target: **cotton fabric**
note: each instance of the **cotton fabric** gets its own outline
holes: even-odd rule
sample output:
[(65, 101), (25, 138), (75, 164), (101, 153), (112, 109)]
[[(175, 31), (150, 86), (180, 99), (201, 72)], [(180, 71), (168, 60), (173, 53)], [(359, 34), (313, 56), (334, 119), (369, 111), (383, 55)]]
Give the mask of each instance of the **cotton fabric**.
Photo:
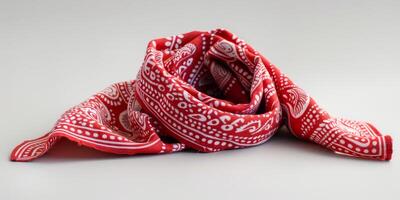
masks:
[(190, 149), (202, 152), (215, 152), (223, 150), (238, 149), (262, 144), (274, 135), (281, 126), (286, 125), (291, 133), (300, 139), (317, 144), (338, 154), (368, 159), (390, 160), (392, 153), (392, 140), (390, 136), (381, 134), (374, 126), (367, 122), (344, 119), (332, 116), (317, 104), (314, 99), (262, 55), (226, 29), (218, 29), (210, 31), (195, 31), (170, 37), (156, 39), (149, 42), (144, 60), (136, 79), (114, 84), (65, 112), (50, 131), (41, 137), (21, 143), (11, 152), (11, 161), (31, 161), (45, 154), (63, 137), (82, 145), (102, 151), (117, 154), (158, 154), (175, 152)]

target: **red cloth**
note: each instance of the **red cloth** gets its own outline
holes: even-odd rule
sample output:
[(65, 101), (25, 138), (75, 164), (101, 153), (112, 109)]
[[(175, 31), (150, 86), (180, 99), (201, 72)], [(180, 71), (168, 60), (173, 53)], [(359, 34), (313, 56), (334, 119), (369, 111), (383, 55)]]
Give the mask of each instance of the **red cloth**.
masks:
[(85, 146), (106, 152), (118, 154), (149, 154), (168, 153), (190, 148), (203, 152), (215, 152), (223, 150), (242, 148), (262, 144), (275, 134), (280, 126), (285, 124), (296, 137), (316, 143), (339, 154), (369, 159), (390, 160), (392, 152), (392, 140), (390, 136), (385, 136), (369, 123), (332, 117), (324, 110), (303, 90), (296, 85), (276, 67), (249, 45), (227, 30), (219, 29), (207, 32), (196, 31), (170, 37), (153, 40), (149, 42), (144, 61), (136, 80), (114, 84), (64, 113), (51, 131), (38, 139), (26, 141), (16, 147), (11, 154), (11, 161), (30, 161), (43, 155), (63, 137)]

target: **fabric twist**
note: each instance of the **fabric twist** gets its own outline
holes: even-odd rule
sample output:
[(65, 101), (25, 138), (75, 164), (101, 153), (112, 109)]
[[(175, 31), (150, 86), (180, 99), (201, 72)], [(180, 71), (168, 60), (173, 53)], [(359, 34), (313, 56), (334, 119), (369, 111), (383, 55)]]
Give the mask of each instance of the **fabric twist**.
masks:
[(80, 144), (105, 152), (120, 154), (154, 154), (175, 152), (185, 149), (192, 149), (202, 152), (215, 152), (223, 150), (243, 148), (262, 144), (275, 134), (282, 125), (287, 126), (291, 133), (302, 140), (311, 141), (338, 154), (369, 159), (390, 160), (392, 152), (392, 140), (390, 136), (384, 136), (370, 123), (333, 117), (316, 103), (304, 90), (300, 88), (267, 59), (245, 42), (225, 29), (218, 29), (207, 32), (197, 31), (165, 38), (156, 39), (149, 42), (143, 64), (135, 80), (117, 83), (92, 96), (87, 100), (65, 112), (56, 123), (52, 130), (40, 138), (23, 142), (11, 152), (11, 161), (30, 161), (43, 155), (63, 137)]

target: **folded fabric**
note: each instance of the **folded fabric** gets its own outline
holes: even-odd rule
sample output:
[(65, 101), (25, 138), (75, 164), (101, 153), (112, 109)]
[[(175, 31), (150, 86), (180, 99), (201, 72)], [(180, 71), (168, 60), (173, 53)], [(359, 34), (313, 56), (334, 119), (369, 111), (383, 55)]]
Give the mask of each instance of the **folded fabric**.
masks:
[(275, 66), (257, 51), (229, 31), (222, 29), (217, 29), (207, 32), (195, 31), (180, 35), (153, 40), (149, 42), (144, 60), (136, 80), (116, 83), (91, 97), (87, 100), (64, 113), (50, 132), (39, 138), (26, 141), (16, 147), (11, 154), (11, 161), (30, 161), (43, 155), (62, 138), (66, 138), (83, 146), (94, 148), (100, 151), (118, 154), (152, 154), (167, 153), (190, 149), (202, 152), (215, 152), (223, 150), (243, 148), (262, 144), (275, 134), (280, 126), (286, 125), (292, 134), (305, 141), (311, 141), (338, 154), (369, 159), (390, 160), (392, 153), (392, 138), (381, 134), (374, 126), (369, 123), (332, 117), (324, 110), (303, 90), (296, 85)]

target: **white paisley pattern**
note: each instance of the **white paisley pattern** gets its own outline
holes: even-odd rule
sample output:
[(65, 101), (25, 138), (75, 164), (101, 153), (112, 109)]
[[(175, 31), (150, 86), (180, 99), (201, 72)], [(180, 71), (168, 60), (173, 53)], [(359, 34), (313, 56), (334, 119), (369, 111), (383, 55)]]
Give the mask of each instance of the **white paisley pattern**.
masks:
[(286, 105), (288, 106), (290, 113), (294, 118), (299, 118), (306, 110), (310, 102), (310, 97), (301, 89), (296, 87), (288, 90), (287, 89), (287, 94), (286, 94), (282, 96), (286, 99), (287, 103)]
[(21, 143), (11, 152), (11, 160), (20, 161), (30, 161), (43, 155), (63, 137), (87, 147), (114, 154), (152, 154), (176, 152), (186, 149), (192, 149), (202, 152), (215, 152), (223, 150), (243, 148), (262, 144), (275, 134), (282, 125), (286, 125), (295, 136), (307, 141), (311, 141), (338, 154), (369, 159), (390, 160), (392, 152), (392, 140), (390, 136), (385, 136), (369, 123), (332, 117), (324, 110), (303, 90), (295, 84), (275, 66), (241, 39), (223, 28), (205, 32), (196, 31), (170, 37), (153, 40), (149, 42), (144, 60), (136, 80), (128, 81), (114, 84), (64, 113), (50, 131), (42, 137)]

